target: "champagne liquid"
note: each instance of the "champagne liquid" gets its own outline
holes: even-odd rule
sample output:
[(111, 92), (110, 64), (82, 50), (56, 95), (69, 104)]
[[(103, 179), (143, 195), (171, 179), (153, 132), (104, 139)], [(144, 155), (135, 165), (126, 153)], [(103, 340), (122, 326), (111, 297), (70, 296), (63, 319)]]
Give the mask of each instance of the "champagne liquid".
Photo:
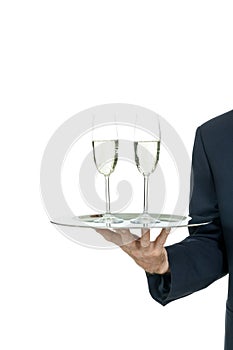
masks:
[(155, 169), (159, 159), (160, 145), (160, 141), (136, 141), (138, 142), (134, 142), (135, 160), (138, 169), (143, 175), (144, 176), (148, 176), (152, 173), (153, 173)]
[(119, 144), (118, 140), (96, 140), (92, 142), (94, 161), (97, 169), (102, 175), (109, 176), (114, 170), (116, 166), (118, 159), (118, 148)]

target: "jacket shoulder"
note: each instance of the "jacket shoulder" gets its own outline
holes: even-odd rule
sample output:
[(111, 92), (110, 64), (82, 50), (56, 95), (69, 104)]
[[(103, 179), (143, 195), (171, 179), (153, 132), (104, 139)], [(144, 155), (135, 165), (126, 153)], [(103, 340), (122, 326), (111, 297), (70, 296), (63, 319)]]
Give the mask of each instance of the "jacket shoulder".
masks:
[(199, 126), (200, 130), (204, 132), (214, 130), (224, 129), (228, 128), (228, 127), (232, 128), (233, 126), (233, 110), (232, 110), (213, 118), (207, 121), (206, 122)]

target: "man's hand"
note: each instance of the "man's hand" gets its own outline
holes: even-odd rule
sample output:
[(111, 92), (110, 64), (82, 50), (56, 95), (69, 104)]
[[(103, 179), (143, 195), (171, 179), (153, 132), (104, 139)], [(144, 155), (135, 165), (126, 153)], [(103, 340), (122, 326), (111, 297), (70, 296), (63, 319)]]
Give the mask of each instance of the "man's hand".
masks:
[(152, 273), (163, 274), (169, 271), (169, 265), (167, 253), (166, 249), (164, 247), (165, 243), (171, 229), (162, 229), (160, 233), (154, 241), (150, 242), (150, 230), (142, 229), (142, 235), (143, 236), (139, 237), (133, 234), (127, 229), (118, 229), (113, 231), (106, 229), (96, 229), (96, 231), (102, 235), (105, 239), (114, 243), (118, 246), (131, 257), (133, 258), (135, 262), (147, 272)]

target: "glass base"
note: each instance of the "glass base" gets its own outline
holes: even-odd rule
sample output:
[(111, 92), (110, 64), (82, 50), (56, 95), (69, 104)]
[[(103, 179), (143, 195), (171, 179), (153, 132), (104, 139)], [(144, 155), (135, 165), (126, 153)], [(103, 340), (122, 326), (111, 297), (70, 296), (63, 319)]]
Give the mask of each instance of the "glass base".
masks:
[(102, 223), (108, 225), (122, 223), (124, 220), (117, 217), (110, 213), (109, 214), (105, 214), (100, 218), (93, 221), (96, 223)]
[(144, 226), (157, 223), (160, 223), (160, 220), (157, 219), (146, 213), (144, 213), (135, 218), (129, 221), (134, 224), (146, 225)]

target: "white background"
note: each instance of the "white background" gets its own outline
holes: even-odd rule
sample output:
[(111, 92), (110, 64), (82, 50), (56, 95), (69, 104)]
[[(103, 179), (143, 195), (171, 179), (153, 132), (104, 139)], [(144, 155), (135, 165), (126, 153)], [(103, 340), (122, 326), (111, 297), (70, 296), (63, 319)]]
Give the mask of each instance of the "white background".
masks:
[(232, 23), (231, 1), (140, 1), (136, 0), (62, 1), (2, 1), (0, 7), (1, 61), (0, 87), (1, 143), (1, 184), (0, 303), (0, 349), (100, 349), (146, 349), (157, 348), (202, 349), (223, 349), (225, 303), (227, 288), (227, 278), (218, 281), (207, 289), (186, 298), (174, 302), (163, 308), (150, 297), (144, 272), (119, 249), (104, 251), (85, 248), (68, 240), (50, 225), (40, 198), (39, 180), (40, 164), (45, 146), (56, 129), (68, 118), (80, 111), (98, 104), (117, 102), (137, 104), (156, 111), (169, 121), (177, 130), (191, 155), (193, 140), (196, 127), (207, 120), (231, 109), (233, 104), (232, 84), (233, 78)]

